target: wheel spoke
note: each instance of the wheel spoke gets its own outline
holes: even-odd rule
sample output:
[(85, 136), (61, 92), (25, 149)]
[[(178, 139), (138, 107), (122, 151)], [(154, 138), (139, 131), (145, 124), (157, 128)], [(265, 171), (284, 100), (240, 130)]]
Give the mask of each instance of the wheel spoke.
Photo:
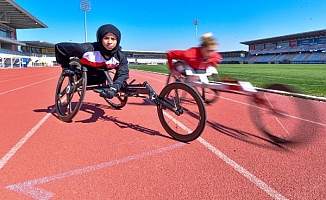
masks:
[[(175, 82), (168, 85), (162, 90), (160, 94), (160, 98), (164, 100), (166, 106), (158, 106), (158, 113), (160, 121), (163, 127), (172, 137), (176, 139), (184, 142), (188, 142), (193, 140), (199, 137), (203, 130), (205, 126), (206, 120), (206, 112), (205, 107), (201, 98), (198, 94), (194, 89), (187, 85), (179, 82)], [(180, 98), (180, 93), (182, 94), (186, 93), (187, 98)]]

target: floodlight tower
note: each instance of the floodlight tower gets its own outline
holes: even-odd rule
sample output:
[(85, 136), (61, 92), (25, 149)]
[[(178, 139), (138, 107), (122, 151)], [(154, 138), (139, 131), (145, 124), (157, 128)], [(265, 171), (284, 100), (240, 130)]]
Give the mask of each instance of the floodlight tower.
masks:
[(195, 43), (197, 47), (198, 42), (197, 37), (197, 27), (199, 23), (199, 20), (197, 19), (194, 20), (195, 30), (195, 39), (196, 43)]
[(91, 9), (91, 1), (89, 0), (80, 0), (80, 9), (84, 11), (84, 24), (85, 38), (85, 42), (87, 42), (87, 27), (86, 16), (86, 12), (90, 11)]

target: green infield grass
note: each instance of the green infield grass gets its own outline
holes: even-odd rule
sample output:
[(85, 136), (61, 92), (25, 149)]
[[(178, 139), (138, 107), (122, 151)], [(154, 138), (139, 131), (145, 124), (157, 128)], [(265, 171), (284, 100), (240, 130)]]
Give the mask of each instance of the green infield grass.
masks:
[[(218, 69), (220, 77), (228, 76), (233, 78), (247, 81), (251, 82), (254, 86), (259, 87), (263, 87), (268, 84), (275, 83), (280, 83), (284, 84), (289, 85), (296, 89), (299, 93), (321, 97), (326, 97), (326, 64), (221, 64)], [(166, 65), (137, 65), (139, 66), (130, 65), (129, 68), (166, 74), (168, 74), (168, 70)]]

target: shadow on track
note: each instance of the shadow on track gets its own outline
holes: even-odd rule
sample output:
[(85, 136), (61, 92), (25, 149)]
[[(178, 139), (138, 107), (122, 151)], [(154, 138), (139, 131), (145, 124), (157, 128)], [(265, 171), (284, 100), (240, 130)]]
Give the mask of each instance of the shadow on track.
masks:
[(162, 134), (158, 131), (141, 126), (137, 124), (130, 123), (120, 120), (117, 119), (117, 117), (109, 116), (102, 116), (101, 119), (112, 122), (120, 128), (122, 129), (126, 129), (127, 128), (135, 130), (140, 132), (143, 133), (154, 136), (158, 136), (174, 140), (174, 139), (169, 136), (165, 135)]
[(208, 121), (207, 120), (207, 125), (214, 129), (215, 130), (228, 136), (247, 143), (250, 144), (267, 149), (276, 150), (283, 150), (288, 151), (288, 149), (281, 145), (273, 141), (266, 138), (262, 137), (243, 131), (233, 128), (226, 126), (216, 122)]
[[(99, 120), (110, 121), (122, 129), (129, 128), (137, 131), (143, 133), (154, 136), (158, 136), (174, 140), (176, 140), (167, 135), (162, 134), (158, 131), (141, 126), (137, 124), (130, 123), (120, 120), (117, 119), (117, 117), (109, 116), (105, 116), (105, 110), (107, 109), (118, 110), (108, 105), (98, 104), (96, 104), (87, 102), (83, 102), (83, 104), (80, 110), (81, 111), (85, 112), (91, 115), (91, 117), (83, 120), (76, 120), (75, 123), (91, 123), (95, 122)], [(35, 109), (34, 112), (39, 112), (50, 113), (54, 116), (59, 119), (54, 109), (54, 105), (53, 105), (51, 106), (50, 106), (46, 109)], [(67, 122), (70, 123), (72, 122)]]
[[(104, 115), (105, 112), (104, 109), (108, 109), (117, 110), (107, 105), (90, 103), (84, 101), (81, 107), (80, 110), (81, 111), (91, 114), (91, 117), (87, 119), (76, 121), (75, 122), (83, 123), (87, 123), (96, 122), (100, 117)], [(47, 109), (34, 109), (33, 111), (35, 112), (39, 112), (50, 113), (55, 117), (60, 120), (55, 110), (55, 105), (50, 105), (52, 106), (48, 106)], [(68, 122), (66, 123), (71, 123), (72, 121)]]

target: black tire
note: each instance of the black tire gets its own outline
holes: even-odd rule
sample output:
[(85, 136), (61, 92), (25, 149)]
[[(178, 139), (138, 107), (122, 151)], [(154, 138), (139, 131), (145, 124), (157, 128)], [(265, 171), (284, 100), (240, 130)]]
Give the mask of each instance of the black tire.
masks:
[[(281, 143), (298, 142), (301, 136), (302, 127), (302, 123), (298, 120), (303, 114), (300, 108), (300, 103), (301, 99), (288, 95), (295, 92), (289, 87), (281, 84), (273, 84), (266, 87), (262, 91), (258, 91), (251, 99), (250, 113), (251, 117), (257, 128), (276, 143)], [(291, 113), (295, 113), (296, 117), (292, 117)], [(283, 94), (278, 94), (281, 92)]]
[[(118, 92), (115, 97), (111, 99), (107, 98), (104, 98), (107, 103), (111, 106), (116, 109), (120, 109), (124, 107), (127, 104), (128, 98), (122, 90), (118, 91)], [(106, 81), (102, 86), (104, 87), (107, 87), (109, 84), (107, 80)], [(114, 72), (110, 71), (107, 71), (113, 76), (114, 76)], [(111, 77), (112, 79), (114, 78), (112, 77)]]
[(63, 70), (59, 78), (56, 89), (55, 98), (55, 106), (57, 115), (59, 119), (65, 122), (70, 122), (74, 118), (81, 107), (86, 92), (87, 80), (87, 71), (82, 71), (80, 63), (77, 61), (70, 62), (71, 68), (70, 70), (71, 72), (68, 76), (66, 70)]
[(163, 105), (158, 105), (157, 110), (159, 119), (163, 127), (168, 134), (175, 139), (183, 142), (187, 142), (192, 141), (196, 139), (201, 135), (204, 130), (206, 122), (206, 110), (202, 99), (198, 93), (194, 89), (188, 85), (183, 83), (174, 82), (165, 86), (161, 92), (159, 96), (160, 99), (164, 99), (164, 102), (170, 105), (173, 109), (179, 109), (181, 113), (180, 115), (175, 114), (175, 113), (167, 108)]
[[(218, 100), (219, 92), (219, 91), (215, 89), (203, 88), (198, 87), (194, 87), (195, 90), (199, 93), (201, 97), (204, 101), (206, 104), (210, 104), (215, 102)], [(170, 73), (168, 76), (167, 80), (167, 84), (171, 83), (172, 82), (180, 82), (187, 83), (187, 79), (183, 75), (179, 76), (175, 75)]]

